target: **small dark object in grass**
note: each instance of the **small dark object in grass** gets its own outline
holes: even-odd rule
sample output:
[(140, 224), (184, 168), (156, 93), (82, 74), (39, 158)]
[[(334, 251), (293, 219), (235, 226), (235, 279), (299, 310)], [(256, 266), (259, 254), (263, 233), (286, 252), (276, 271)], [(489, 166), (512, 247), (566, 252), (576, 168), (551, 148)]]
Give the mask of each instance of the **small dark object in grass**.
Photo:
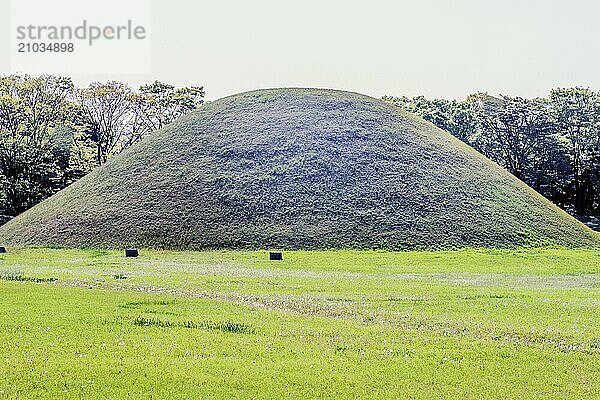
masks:
[(127, 279), (127, 276), (123, 274), (116, 274), (112, 276), (114, 277), (112, 278), (117, 279)]
[(0, 253), (5, 253), (7, 252), (5, 247), (0, 247)]
[(278, 261), (282, 260), (282, 252), (270, 252), (269, 255), (269, 259), (273, 261)]
[(126, 249), (125, 252), (125, 256), (128, 257), (137, 257), (139, 256), (139, 252), (138, 249)]

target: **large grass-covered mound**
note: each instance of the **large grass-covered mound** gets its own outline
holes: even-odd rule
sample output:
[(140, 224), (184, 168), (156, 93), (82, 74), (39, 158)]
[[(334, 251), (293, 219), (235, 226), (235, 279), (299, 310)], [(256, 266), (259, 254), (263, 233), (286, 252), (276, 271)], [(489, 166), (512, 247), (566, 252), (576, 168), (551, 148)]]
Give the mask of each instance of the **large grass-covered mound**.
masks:
[(535, 245), (597, 246), (597, 235), (543, 198), (507, 172), (449, 134), (394, 106), (363, 95), (338, 91), (310, 89), (272, 89), (245, 93), (218, 100), (153, 134), (76, 183), (0, 228), (0, 244), (49, 246), (104, 247), (136, 246), (181, 249), (230, 248), (381, 248), (388, 249), (471, 247), (507, 247)]

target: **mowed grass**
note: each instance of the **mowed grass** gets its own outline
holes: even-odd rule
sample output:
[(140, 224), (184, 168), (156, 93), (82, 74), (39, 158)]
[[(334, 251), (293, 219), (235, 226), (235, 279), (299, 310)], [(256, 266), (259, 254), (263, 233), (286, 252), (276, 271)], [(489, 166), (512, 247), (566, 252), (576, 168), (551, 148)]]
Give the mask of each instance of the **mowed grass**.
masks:
[(125, 259), (121, 252), (92, 250), (20, 249), (0, 256), (0, 398), (443, 398), (600, 398), (600, 251), (553, 249), (510, 251), (387, 252), (359, 251), (285, 252), (283, 262), (268, 262), (266, 252), (167, 252), (143, 250), (139, 259)]

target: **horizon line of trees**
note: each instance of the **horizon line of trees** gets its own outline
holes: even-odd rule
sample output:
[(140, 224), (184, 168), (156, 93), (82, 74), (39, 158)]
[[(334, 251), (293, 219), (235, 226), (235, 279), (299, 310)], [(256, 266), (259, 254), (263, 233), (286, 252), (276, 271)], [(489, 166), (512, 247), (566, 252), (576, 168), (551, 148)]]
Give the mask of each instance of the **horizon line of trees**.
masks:
[(575, 216), (597, 216), (600, 208), (600, 93), (586, 88), (574, 87), (552, 89), (547, 97), (530, 99), (506, 96), (494, 97), (484, 93), (476, 93), (469, 96), (463, 101), (440, 99), (428, 99), (422, 96), (412, 98), (386, 96), (382, 99), (417, 115), (443, 129), (488, 157), (557, 205)]
[(77, 89), (70, 78), (48, 75), (34, 77), (23, 74), (0, 76), (0, 225), (74, 182), (145, 136), (200, 106), (205, 94), (203, 86), (178, 87), (157, 81), (134, 90), (124, 83), (115, 81), (95, 82), (86, 87)]

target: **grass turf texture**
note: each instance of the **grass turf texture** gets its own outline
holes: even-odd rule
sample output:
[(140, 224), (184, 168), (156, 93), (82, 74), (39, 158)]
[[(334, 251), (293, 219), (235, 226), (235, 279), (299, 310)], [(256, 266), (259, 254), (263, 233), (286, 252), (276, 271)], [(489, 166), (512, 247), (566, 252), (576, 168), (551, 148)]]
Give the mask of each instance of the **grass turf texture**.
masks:
[(12, 245), (118, 248), (129, 246), (180, 249), (236, 248), (241, 249), (280, 248), (291, 249), (364, 248), (405, 249), (448, 249), (454, 247), (510, 248), (517, 246), (597, 246), (598, 236), (483, 156), (437, 127), (382, 101), (354, 93), (311, 89), (275, 89), (245, 93), (215, 101), (149, 137), (55, 196), (0, 228), (0, 243)]
[(558, 398), (597, 399), (600, 395), (600, 252), (585, 250), (546, 249), (513, 251), (471, 250), (438, 252), (310, 251), (286, 252), (282, 262), (269, 262), (267, 252), (173, 252), (143, 251), (139, 259), (125, 259), (119, 251), (23, 249), (0, 256), (0, 398), (198, 398), (476, 398)]

